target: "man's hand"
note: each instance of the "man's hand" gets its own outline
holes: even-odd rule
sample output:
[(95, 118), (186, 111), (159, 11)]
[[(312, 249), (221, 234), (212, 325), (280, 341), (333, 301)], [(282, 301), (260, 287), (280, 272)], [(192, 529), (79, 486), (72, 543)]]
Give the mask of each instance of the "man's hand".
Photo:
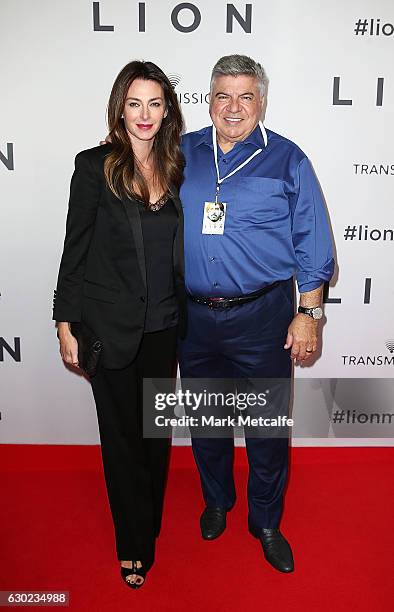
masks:
[[(291, 359), (293, 359), (295, 364), (300, 364), (311, 358), (312, 355), (316, 352), (318, 344), (318, 339), (317, 335), (318, 329), (318, 321), (305, 314), (298, 313), (294, 318), (289, 327), (285, 345), (284, 346), (285, 349), (291, 348)], [(323, 284), (318, 287), (308, 292), (304, 292), (300, 294), (300, 305), (307, 308), (320, 306), (322, 301), (323, 288)]]
[(318, 328), (318, 321), (313, 320), (309, 315), (301, 314), (297, 314), (292, 321), (289, 327), (285, 345), (284, 346), (285, 349), (291, 348), (291, 357), (297, 365), (309, 359), (314, 354), (317, 349), (318, 343), (318, 338), (317, 334)]

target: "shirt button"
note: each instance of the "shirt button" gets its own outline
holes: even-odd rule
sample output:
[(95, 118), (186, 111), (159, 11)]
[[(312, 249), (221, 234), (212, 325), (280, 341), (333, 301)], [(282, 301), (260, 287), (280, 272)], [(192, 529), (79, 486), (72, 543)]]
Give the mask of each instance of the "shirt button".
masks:
[(145, 302), (146, 301), (144, 296), (140, 296), (140, 300), (141, 302)]
[(215, 262), (215, 257), (209, 257), (209, 261), (213, 262), (214, 260)]
[(213, 284), (214, 288), (215, 287), (219, 286), (219, 283), (215, 282)]

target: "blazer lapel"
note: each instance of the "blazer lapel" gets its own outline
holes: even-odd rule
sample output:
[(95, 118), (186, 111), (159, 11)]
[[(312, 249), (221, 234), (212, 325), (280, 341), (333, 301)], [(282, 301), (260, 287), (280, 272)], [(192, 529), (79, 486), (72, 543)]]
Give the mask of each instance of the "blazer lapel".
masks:
[(178, 213), (178, 230), (174, 242), (174, 249), (173, 253), (174, 259), (174, 266), (175, 272), (178, 278), (177, 280), (183, 284), (184, 280), (184, 225), (183, 208), (179, 197), (178, 192), (175, 188), (172, 188), (171, 191), (173, 201)]
[(179, 216), (183, 217), (183, 211), (181, 202), (179, 196), (178, 192), (174, 187), (171, 189), (171, 193), (174, 204), (177, 210)]
[(140, 215), (138, 208), (138, 204), (126, 197), (121, 199), (125, 209), (134, 239), (137, 255), (137, 257), (144, 285), (146, 290), (146, 271), (145, 258), (142, 229)]

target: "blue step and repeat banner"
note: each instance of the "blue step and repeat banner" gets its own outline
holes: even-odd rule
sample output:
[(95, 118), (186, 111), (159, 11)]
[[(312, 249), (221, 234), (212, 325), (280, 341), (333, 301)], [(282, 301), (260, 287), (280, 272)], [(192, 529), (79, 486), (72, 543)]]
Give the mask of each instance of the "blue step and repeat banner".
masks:
[[(67, 370), (61, 362), (51, 314), (52, 297), (63, 241), (69, 186), (76, 152), (96, 145), (106, 135), (105, 110), (113, 80), (123, 65), (135, 58), (155, 61), (170, 77), (182, 106), (188, 132), (209, 124), (208, 95), (210, 70), (220, 56), (232, 53), (249, 54), (264, 65), (270, 80), (265, 125), (295, 141), (311, 158), (326, 199), (335, 240), (338, 265), (325, 297), (322, 351), (311, 367), (296, 368), (293, 405), (294, 445), (392, 445), (394, 421), (393, 395), (394, 349), (393, 288), (394, 208), (393, 204), (394, 160), (392, 141), (394, 124), (394, 6), (391, 0), (319, 0), (235, 2), (200, 0), (179, 3), (175, 0), (103, 0), (95, 3), (88, 0), (2, 0), (0, 7), (1, 84), (0, 143), (0, 411), (0, 441), (7, 443), (98, 443), (98, 434), (93, 399), (88, 381)], [(188, 443), (186, 430), (174, 443)]]

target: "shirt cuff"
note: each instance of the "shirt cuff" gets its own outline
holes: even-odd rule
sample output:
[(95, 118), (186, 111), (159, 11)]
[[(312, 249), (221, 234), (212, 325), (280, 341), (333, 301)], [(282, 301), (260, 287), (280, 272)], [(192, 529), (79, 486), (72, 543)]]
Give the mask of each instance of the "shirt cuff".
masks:
[(297, 280), (298, 289), (300, 293), (303, 293), (315, 290), (321, 285), (326, 282), (330, 280), (333, 274), (335, 266), (335, 262), (333, 258), (332, 258), (326, 262), (322, 268), (318, 270), (314, 270), (310, 272), (303, 271), (299, 271), (296, 276)]

